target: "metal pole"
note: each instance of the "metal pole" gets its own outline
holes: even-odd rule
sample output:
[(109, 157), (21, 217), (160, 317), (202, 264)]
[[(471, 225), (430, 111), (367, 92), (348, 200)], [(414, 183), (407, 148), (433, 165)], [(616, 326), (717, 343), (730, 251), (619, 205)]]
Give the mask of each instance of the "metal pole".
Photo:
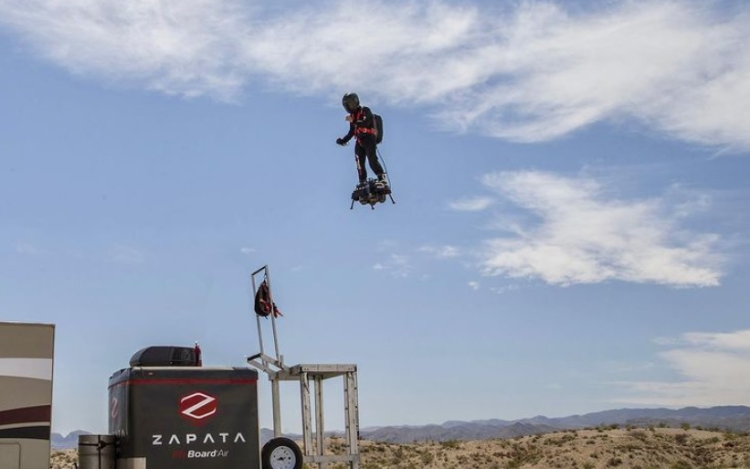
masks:
[(303, 436), (304, 454), (307, 456), (313, 455), (311, 416), (310, 401), (309, 382), (308, 373), (302, 372), (299, 376), (300, 381), (301, 399), (303, 426)]
[(257, 292), (255, 278), (256, 270), (251, 276), (251, 280), (253, 295), (251, 302), (252, 305), (251, 308), (255, 314), (256, 318), (257, 329), (260, 349), (261, 357), (262, 362), (264, 366), (267, 366), (266, 360), (262, 358), (264, 355), (264, 347), (262, 333), (261, 328), (260, 317), (254, 310), (255, 296)]
[[(314, 382), (315, 380), (315, 396), (316, 418), (317, 454), (323, 456), (325, 451), (324, 444), (325, 435), (324, 424), (323, 395), (323, 379), (321, 375), (315, 375)], [(326, 469), (327, 465), (324, 461), (319, 464), (319, 469)]]
[(281, 437), (282, 435), (280, 404), (279, 379), (278, 376), (274, 376), (276, 377), (271, 378), (272, 388), (272, 395), (273, 417), (274, 437)]
[(269, 295), (269, 300), (271, 304), (271, 317), (273, 334), (274, 344), (276, 356), (276, 360), (281, 363), (282, 359), (279, 350), (278, 338), (277, 334), (276, 323), (276, 318), (274, 312), (273, 290), (272, 288), (269, 270), (268, 266), (265, 266), (265, 279), (267, 283), (268, 287)]
[(358, 445), (359, 431), (357, 383), (356, 371), (346, 373), (345, 380), (345, 411), (346, 425), (347, 443), (349, 448), (349, 452), (353, 457), (351, 464), (351, 469), (359, 469), (359, 457), (358, 459), (359, 450)]

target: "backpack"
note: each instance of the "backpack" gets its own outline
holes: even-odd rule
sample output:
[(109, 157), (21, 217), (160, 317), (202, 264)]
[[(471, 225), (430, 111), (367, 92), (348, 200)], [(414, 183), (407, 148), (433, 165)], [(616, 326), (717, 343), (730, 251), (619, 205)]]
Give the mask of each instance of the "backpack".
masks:
[(373, 113), (373, 119), (375, 128), (377, 132), (376, 141), (377, 145), (381, 143), (383, 139), (383, 121), (381, 116)]
[(270, 297), (270, 290), (266, 280), (264, 279), (256, 292), (254, 309), (257, 315), (263, 317), (268, 317), (272, 312), (275, 318), (276, 317), (282, 316), (275, 303), (272, 303)]

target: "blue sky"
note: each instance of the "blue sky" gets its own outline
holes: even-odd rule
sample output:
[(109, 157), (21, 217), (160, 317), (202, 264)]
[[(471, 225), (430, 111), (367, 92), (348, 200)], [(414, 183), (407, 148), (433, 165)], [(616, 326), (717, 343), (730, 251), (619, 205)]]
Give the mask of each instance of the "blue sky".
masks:
[[(285, 315), (279, 322), (281, 351), (288, 363), (358, 363), (361, 426), (438, 423), (449, 420), (568, 415), (622, 407), (750, 404), (750, 349), (748, 236), (750, 232), (750, 8), (745, 2), (514, 2), (499, 6), (492, 3), (372, 1), (366, 4), (339, 1), (267, 3), (226, 0), (116, 2), (101, 0), (0, 0), (0, 320), (54, 322), (57, 326), (53, 430), (64, 433), (77, 429), (106, 432), (107, 380), (139, 348), (153, 344), (202, 345), (207, 365), (242, 365), (258, 348), (248, 275), (261, 265), (270, 265), (276, 301)], [(348, 208), (356, 175), (351, 148), (334, 145), (347, 129), (339, 99), (351, 90), (386, 120), (382, 149), (398, 204)], [(290, 385), (284, 389), (284, 430), (299, 431), (297, 389)], [(327, 427), (342, 428), (340, 385), (330, 383)], [(270, 385), (261, 379), (261, 424), (270, 426)]]

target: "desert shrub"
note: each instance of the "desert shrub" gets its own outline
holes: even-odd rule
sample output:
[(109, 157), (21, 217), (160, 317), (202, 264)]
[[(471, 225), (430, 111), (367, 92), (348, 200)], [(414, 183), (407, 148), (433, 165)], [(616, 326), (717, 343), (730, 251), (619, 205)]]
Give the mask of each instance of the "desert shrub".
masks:
[(541, 451), (534, 447), (529, 447), (527, 448), (517, 447), (514, 452), (510, 455), (510, 459), (506, 466), (510, 469), (519, 468), (526, 464), (530, 464), (532, 465), (538, 462), (542, 457)]
[(670, 467), (670, 469), (693, 469), (692, 465), (686, 461), (682, 460), (673, 463)]
[(459, 441), (455, 440), (448, 440), (440, 443), (443, 448), (452, 449), (457, 449), (461, 447), (461, 443)]

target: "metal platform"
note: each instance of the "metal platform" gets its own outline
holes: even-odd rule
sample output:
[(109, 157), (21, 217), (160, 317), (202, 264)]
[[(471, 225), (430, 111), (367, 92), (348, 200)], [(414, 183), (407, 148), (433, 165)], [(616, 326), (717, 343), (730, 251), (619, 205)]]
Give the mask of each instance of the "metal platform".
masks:
[[(303, 439), (302, 444), (303, 459), (305, 463), (317, 464), (319, 469), (326, 469), (329, 463), (347, 463), (350, 469), (360, 469), (359, 438), (359, 417), (357, 375), (357, 366), (353, 364), (300, 364), (287, 367), (283, 362), (283, 357), (279, 352), (279, 347), (275, 314), (269, 314), (272, 325), (275, 356), (265, 355), (260, 317), (256, 313), (259, 339), (260, 352), (247, 358), (248, 364), (266, 373), (272, 385), (273, 423), (274, 437), (282, 437), (280, 391), (280, 382), (285, 381), (295, 381), (299, 383), (301, 406)], [(342, 378), (344, 382), (344, 402), (346, 454), (338, 455), (325, 454), (325, 425), (323, 401), (324, 381), (334, 378)], [(256, 276), (261, 274), (267, 283), (272, 302), (272, 297), (268, 267), (264, 266), (256, 271), (251, 276), (254, 298), (257, 291)], [(313, 420), (311, 401), (311, 393), (315, 396), (315, 416)]]

